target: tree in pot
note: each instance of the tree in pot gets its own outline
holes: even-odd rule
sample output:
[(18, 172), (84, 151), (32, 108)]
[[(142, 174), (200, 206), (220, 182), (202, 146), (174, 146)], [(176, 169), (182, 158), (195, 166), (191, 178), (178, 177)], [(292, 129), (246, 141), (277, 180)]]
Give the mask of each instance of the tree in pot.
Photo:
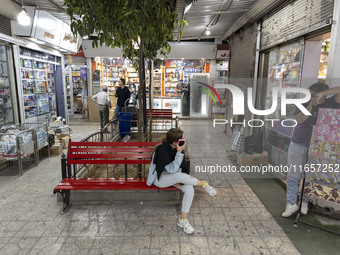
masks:
[[(145, 72), (144, 57), (154, 60), (159, 52), (165, 56), (169, 53), (171, 48), (169, 42), (173, 40), (173, 32), (176, 27), (181, 27), (185, 21), (179, 21), (175, 6), (176, 0), (103, 0), (99, 1), (89, 0), (65, 0), (64, 4), (67, 8), (67, 12), (71, 19), (71, 28), (73, 33), (82, 36), (95, 34), (96, 36), (92, 43), (93, 47), (105, 45), (109, 47), (118, 47), (122, 49), (123, 57), (132, 60), (134, 64), (139, 69), (139, 79), (140, 85), (138, 91), (139, 114), (138, 137), (139, 142), (143, 140), (143, 126), (145, 134), (147, 128), (146, 113)], [(150, 118), (152, 118), (151, 113), (152, 104), (150, 104)], [(182, 28), (179, 33), (182, 35)], [(152, 89), (150, 85), (149, 92)]]

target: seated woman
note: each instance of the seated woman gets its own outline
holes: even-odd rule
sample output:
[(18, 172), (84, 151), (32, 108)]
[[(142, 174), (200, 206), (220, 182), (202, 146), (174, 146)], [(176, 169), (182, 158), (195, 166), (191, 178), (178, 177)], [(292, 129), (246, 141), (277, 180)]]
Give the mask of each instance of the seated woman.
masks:
[(167, 133), (161, 144), (157, 146), (153, 154), (148, 176), (147, 185), (151, 186), (153, 184), (159, 188), (163, 188), (171, 186), (174, 186), (183, 191), (184, 193), (182, 204), (182, 213), (177, 225), (183, 229), (186, 234), (191, 234), (195, 231), (187, 219), (187, 215), (189, 212), (194, 196), (194, 190), (193, 186), (200, 186), (212, 197), (217, 194), (216, 190), (205, 181), (201, 181), (181, 171), (186, 167), (183, 153), (186, 143), (179, 147), (178, 140), (184, 138), (184, 133), (182, 130), (175, 128), (171, 128)]

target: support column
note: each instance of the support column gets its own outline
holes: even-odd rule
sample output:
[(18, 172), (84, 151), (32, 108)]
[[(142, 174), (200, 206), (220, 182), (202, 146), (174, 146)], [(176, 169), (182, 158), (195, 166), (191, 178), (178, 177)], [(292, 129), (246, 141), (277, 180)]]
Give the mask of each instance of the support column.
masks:
[(334, 7), (332, 24), (331, 35), (328, 64), (327, 76), (326, 83), (331, 87), (339, 86), (340, 82), (340, 71), (339, 73), (340, 67), (340, 1), (334, 1)]

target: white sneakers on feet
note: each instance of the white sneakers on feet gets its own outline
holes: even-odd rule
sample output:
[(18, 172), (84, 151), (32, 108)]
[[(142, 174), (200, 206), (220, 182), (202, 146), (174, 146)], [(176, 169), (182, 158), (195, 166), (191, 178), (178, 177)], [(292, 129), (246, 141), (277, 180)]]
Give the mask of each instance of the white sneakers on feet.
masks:
[(302, 202), (301, 213), (301, 214), (306, 215), (308, 212), (308, 202)]
[(188, 219), (181, 219), (181, 217), (177, 223), (177, 227), (178, 226), (183, 229), (186, 234), (192, 234), (194, 231), (194, 229), (189, 222)]
[(206, 182), (205, 181), (205, 186), (203, 186), (203, 189), (212, 197), (214, 197), (217, 193), (216, 189), (211, 186)]
[(286, 207), (285, 212), (282, 213), (282, 217), (289, 217), (299, 210), (299, 207), (295, 204), (287, 204)]

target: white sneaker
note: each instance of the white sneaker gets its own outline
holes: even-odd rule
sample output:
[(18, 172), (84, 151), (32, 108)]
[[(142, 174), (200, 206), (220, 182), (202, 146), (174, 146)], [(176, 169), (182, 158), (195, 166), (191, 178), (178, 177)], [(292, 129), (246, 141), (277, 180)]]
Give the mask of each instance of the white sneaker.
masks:
[(282, 217), (289, 217), (299, 210), (299, 207), (295, 204), (287, 204), (286, 207), (285, 212), (282, 213)]
[(205, 186), (203, 186), (203, 189), (212, 197), (214, 197), (217, 193), (217, 191), (211, 186), (206, 182), (205, 181)]
[(301, 214), (306, 215), (308, 212), (308, 202), (302, 202), (301, 213)]
[(192, 234), (194, 232), (194, 228), (191, 225), (187, 219), (184, 219), (184, 220), (180, 218), (178, 222), (177, 221), (177, 226), (181, 227), (187, 235), (188, 234)]

